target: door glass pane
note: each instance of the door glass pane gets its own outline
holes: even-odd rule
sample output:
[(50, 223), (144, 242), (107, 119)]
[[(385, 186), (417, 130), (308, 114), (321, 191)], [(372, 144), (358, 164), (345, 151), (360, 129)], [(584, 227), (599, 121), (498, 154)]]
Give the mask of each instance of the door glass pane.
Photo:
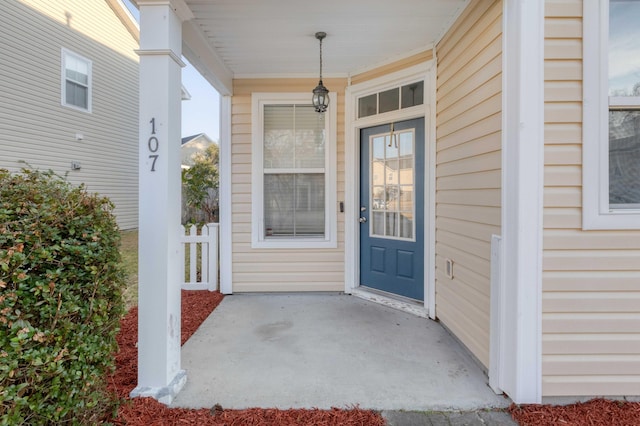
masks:
[(413, 205), (414, 201), (413, 196), (413, 185), (401, 185), (400, 188), (400, 194), (399, 198), (400, 202), (399, 210), (406, 212), (413, 212), (414, 210)]
[[(370, 167), (370, 207), (373, 212), (370, 232), (372, 236), (394, 238), (415, 239), (415, 226), (413, 218), (415, 213), (414, 199), (415, 143), (413, 130), (395, 132), (392, 138), (389, 134), (370, 137), (371, 150)], [(383, 140), (385, 145), (380, 146)]]
[(396, 213), (386, 213), (386, 230), (385, 235), (388, 236), (393, 237), (398, 236), (398, 214)]
[(409, 238), (407, 239), (413, 238), (413, 218), (411, 213), (400, 213), (400, 237), (403, 238)]
[(404, 132), (399, 134), (399, 142), (400, 156), (409, 156), (413, 155), (413, 134), (408, 132)]
[(398, 87), (393, 89), (389, 90), (379, 93), (379, 113), (382, 113), (397, 110), (399, 109), (399, 91)]
[(373, 195), (372, 202), (372, 210), (381, 210), (385, 209), (386, 202), (385, 197), (384, 185), (377, 185), (373, 187), (372, 194)]
[(398, 134), (394, 134), (393, 137), (388, 136), (384, 139), (386, 139), (386, 158), (388, 159), (397, 158), (398, 156), (399, 148), (398, 150), (397, 138)]
[(609, 114), (609, 198), (610, 208), (617, 209), (640, 209), (640, 110), (611, 110)]
[(384, 213), (382, 212), (373, 212), (372, 217), (372, 235), (381, 236), (385, 235), (384, 234)]
[(373, 159), (379, 159), (384, 160), (385, 156), (385, 137), (375, 137), (373, 140), (373, 148), (372, 153)]

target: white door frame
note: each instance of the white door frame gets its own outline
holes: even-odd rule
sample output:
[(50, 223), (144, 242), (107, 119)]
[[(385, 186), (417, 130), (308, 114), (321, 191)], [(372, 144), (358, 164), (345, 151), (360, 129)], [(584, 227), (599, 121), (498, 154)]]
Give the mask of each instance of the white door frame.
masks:
[[(415, 313), (435, 319), (435, 106), (435, 59), (418, 65), (358, 84), (348, 86), (345, 95), (345, 120), (346, 124), (345, 147), (345, 294), (361, 294), (362, 290), (358, 290), (360, 277), (359, 265), (360, 255), (359, 239), (360, 235), (359, 219), (360, 193), (360, 129), (387, 123), (425, 117), (425, 163), (424, 250), (424, 310)], [(357, 118), (358, 98), (413, 82), (424, 79), (424, 104), (418, 106), (376, 115), (360, 119)]]

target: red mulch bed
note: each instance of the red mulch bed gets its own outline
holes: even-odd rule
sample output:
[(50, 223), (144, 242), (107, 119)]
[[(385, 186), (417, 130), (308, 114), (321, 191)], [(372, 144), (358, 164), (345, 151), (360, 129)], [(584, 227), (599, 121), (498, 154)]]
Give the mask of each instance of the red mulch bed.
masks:
[[(118, 341), (120, 350), (116, 357), (116, 372), (109, 380), (109, 389), (123, 401), (116, 418), (111, 421), (119, 426), (193, 425), (234, 426), (280, 425), (284, 426), (305, 425), (330, 426), (383, 426), (385, 422), (379, 413), (357, 408), (346, 410), (335, 408), (331, 410), (305, 409), (293, 409), (287, 410), (254, 408), (245, 410), (226, 410), (218, 406), (201, 410), (171, 409), (150, 398), (127, 398), (137, 381), (137, 308), (132, 308), (122, 320)], [(520, 426), (640, 426), (640, 403), (596, 399), (587, 402), (563, 406), (541, 405), (512, 405), (508, 410)], [(220, 302), (223, 297), (220, 293), (204, 291), (182, 291), (182, 345), (191, 336)]]
[(550, 405), (522, 405), (518, 406), (514, 404), (508, 410), (520, 426), (615, 426), (640, 426), (640, 403), (636, 402), (616, 401), (601, 399), (595, 399), (584, 403), (578, 403), (564, 406)]
[[(266, 409), (226, 410), (217, 405), (209, 409), (192, 410), (186, 409), (171, 409), (150, 398), (139, 398), (129, 399), (128, 395), (136, 385), (137, 377), (137, 329), (138, 313), (137, 308), (132, 308), (122, 320), (120, 332), (117, 337), (120, 350), (116, 357), (116, 372), (109, 380), (109, 389), (123, 401), (113, 422), (117, 426), (194, 425), (212, 425), (216, 426), (229, 425), (237, 426), (272, 425), (290, 426), (297, 425), (338, 426), (383, 426), (385, 422), (379, 413), (357, 408), (345, 410), (335, 408), (331, 410), (305, 409), (292, 409), (288, 410)], [(182, 290), (182, 345), (191, 336), (220, 302), (224, 296), (217, 292)]]

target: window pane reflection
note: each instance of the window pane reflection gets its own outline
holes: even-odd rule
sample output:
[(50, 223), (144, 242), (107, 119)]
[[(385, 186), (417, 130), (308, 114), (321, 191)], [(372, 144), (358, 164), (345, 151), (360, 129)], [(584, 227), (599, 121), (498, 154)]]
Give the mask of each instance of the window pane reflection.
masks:
[(392, 89), (379, 93), (379, 113), (382, 113), (397, 110), (399, 109), (399, 88)]
[(640, 78), (637, 73), (640, 68), (640, 25), (640, 1), (634, 0), (618, 0), (609, 2), (609, 96), (617, 97), (640, 96)]
[(402, 97), (402, 109), (414, 106), (423, 104), (424, 88), (424, 81), (414, 83), (401, 87)]
[(609, 202), (611, 208), (620, 209), (640, 209), (640, 110), (611, 110), (609, 114)]
[(360, 118), (378, 114), (377, 113), (377, 94), (373, 94), (368, 96), (363, 97), (358, 100), (358, 117)]

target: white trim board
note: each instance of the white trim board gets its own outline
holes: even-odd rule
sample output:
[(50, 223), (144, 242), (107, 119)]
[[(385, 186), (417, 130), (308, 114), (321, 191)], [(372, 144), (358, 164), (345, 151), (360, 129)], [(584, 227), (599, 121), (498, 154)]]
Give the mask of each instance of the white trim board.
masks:
[[(358, 290), (360, 273), (359, 268), (359, 207), (360, 203), (359, 198), (360, 153), (359, 134), (361, 129), (390, 122), (425, 117), (425, 203), (424, 214), (425, 226), (424, 245), (425, 249), (424, 304), (430, 318), (435, 318), (435, 261), (434, 257), (435, 235), (434, 205), (435, 201), (435, 181), (434, 177), (435, 161), (435, 125), (433, 104), (435, 97), (435, 61), (431, 60), (424, 63), (374, 79), (347, 87), (345, 95), (345, 246), (345, 293), (350, 294), (362, 292)], [(407, 84), (419, 79), (424, 80), (424, 104), (409, 108), (357, 119), (357, 101), (359, 97)]]
[(220, 223), (220, 248), (219, 252), (220, 260), (220, 291), (224, 294), (233, 294), (232, 271), (232, 173), (232, 151), (231, 118), (231, 96), (226, 96), (220, 96), (220, 150), (219, 157), (220, 179), (219, 186), (220, 190), (219, 195), (220, 215), (219, 219)]
[[(499, 315), (504, 320), (492, 323), (490, 334), (498, 333), (498, 339), (492, 339), (491, 355), (499, 357), (499, 363), (490, 362), (491, 366), (500, 365), (499, 371), (490, 370), (489, 374), (494, 385), (508, 394), (515, 403), (540, 403), (542, 395), (541, 309), (542, 289), (542, 236), (544, 141), (544, 2), (520, 0), (505, 0), (503, 4), (503, 25), (502, 186), (502, 240), (500, 281), (497, 286), (500, 294), (493, 298), (501, 305), (491, 307), (491, 315)], [(499, 323), (499, 330), (494, 326)]]

